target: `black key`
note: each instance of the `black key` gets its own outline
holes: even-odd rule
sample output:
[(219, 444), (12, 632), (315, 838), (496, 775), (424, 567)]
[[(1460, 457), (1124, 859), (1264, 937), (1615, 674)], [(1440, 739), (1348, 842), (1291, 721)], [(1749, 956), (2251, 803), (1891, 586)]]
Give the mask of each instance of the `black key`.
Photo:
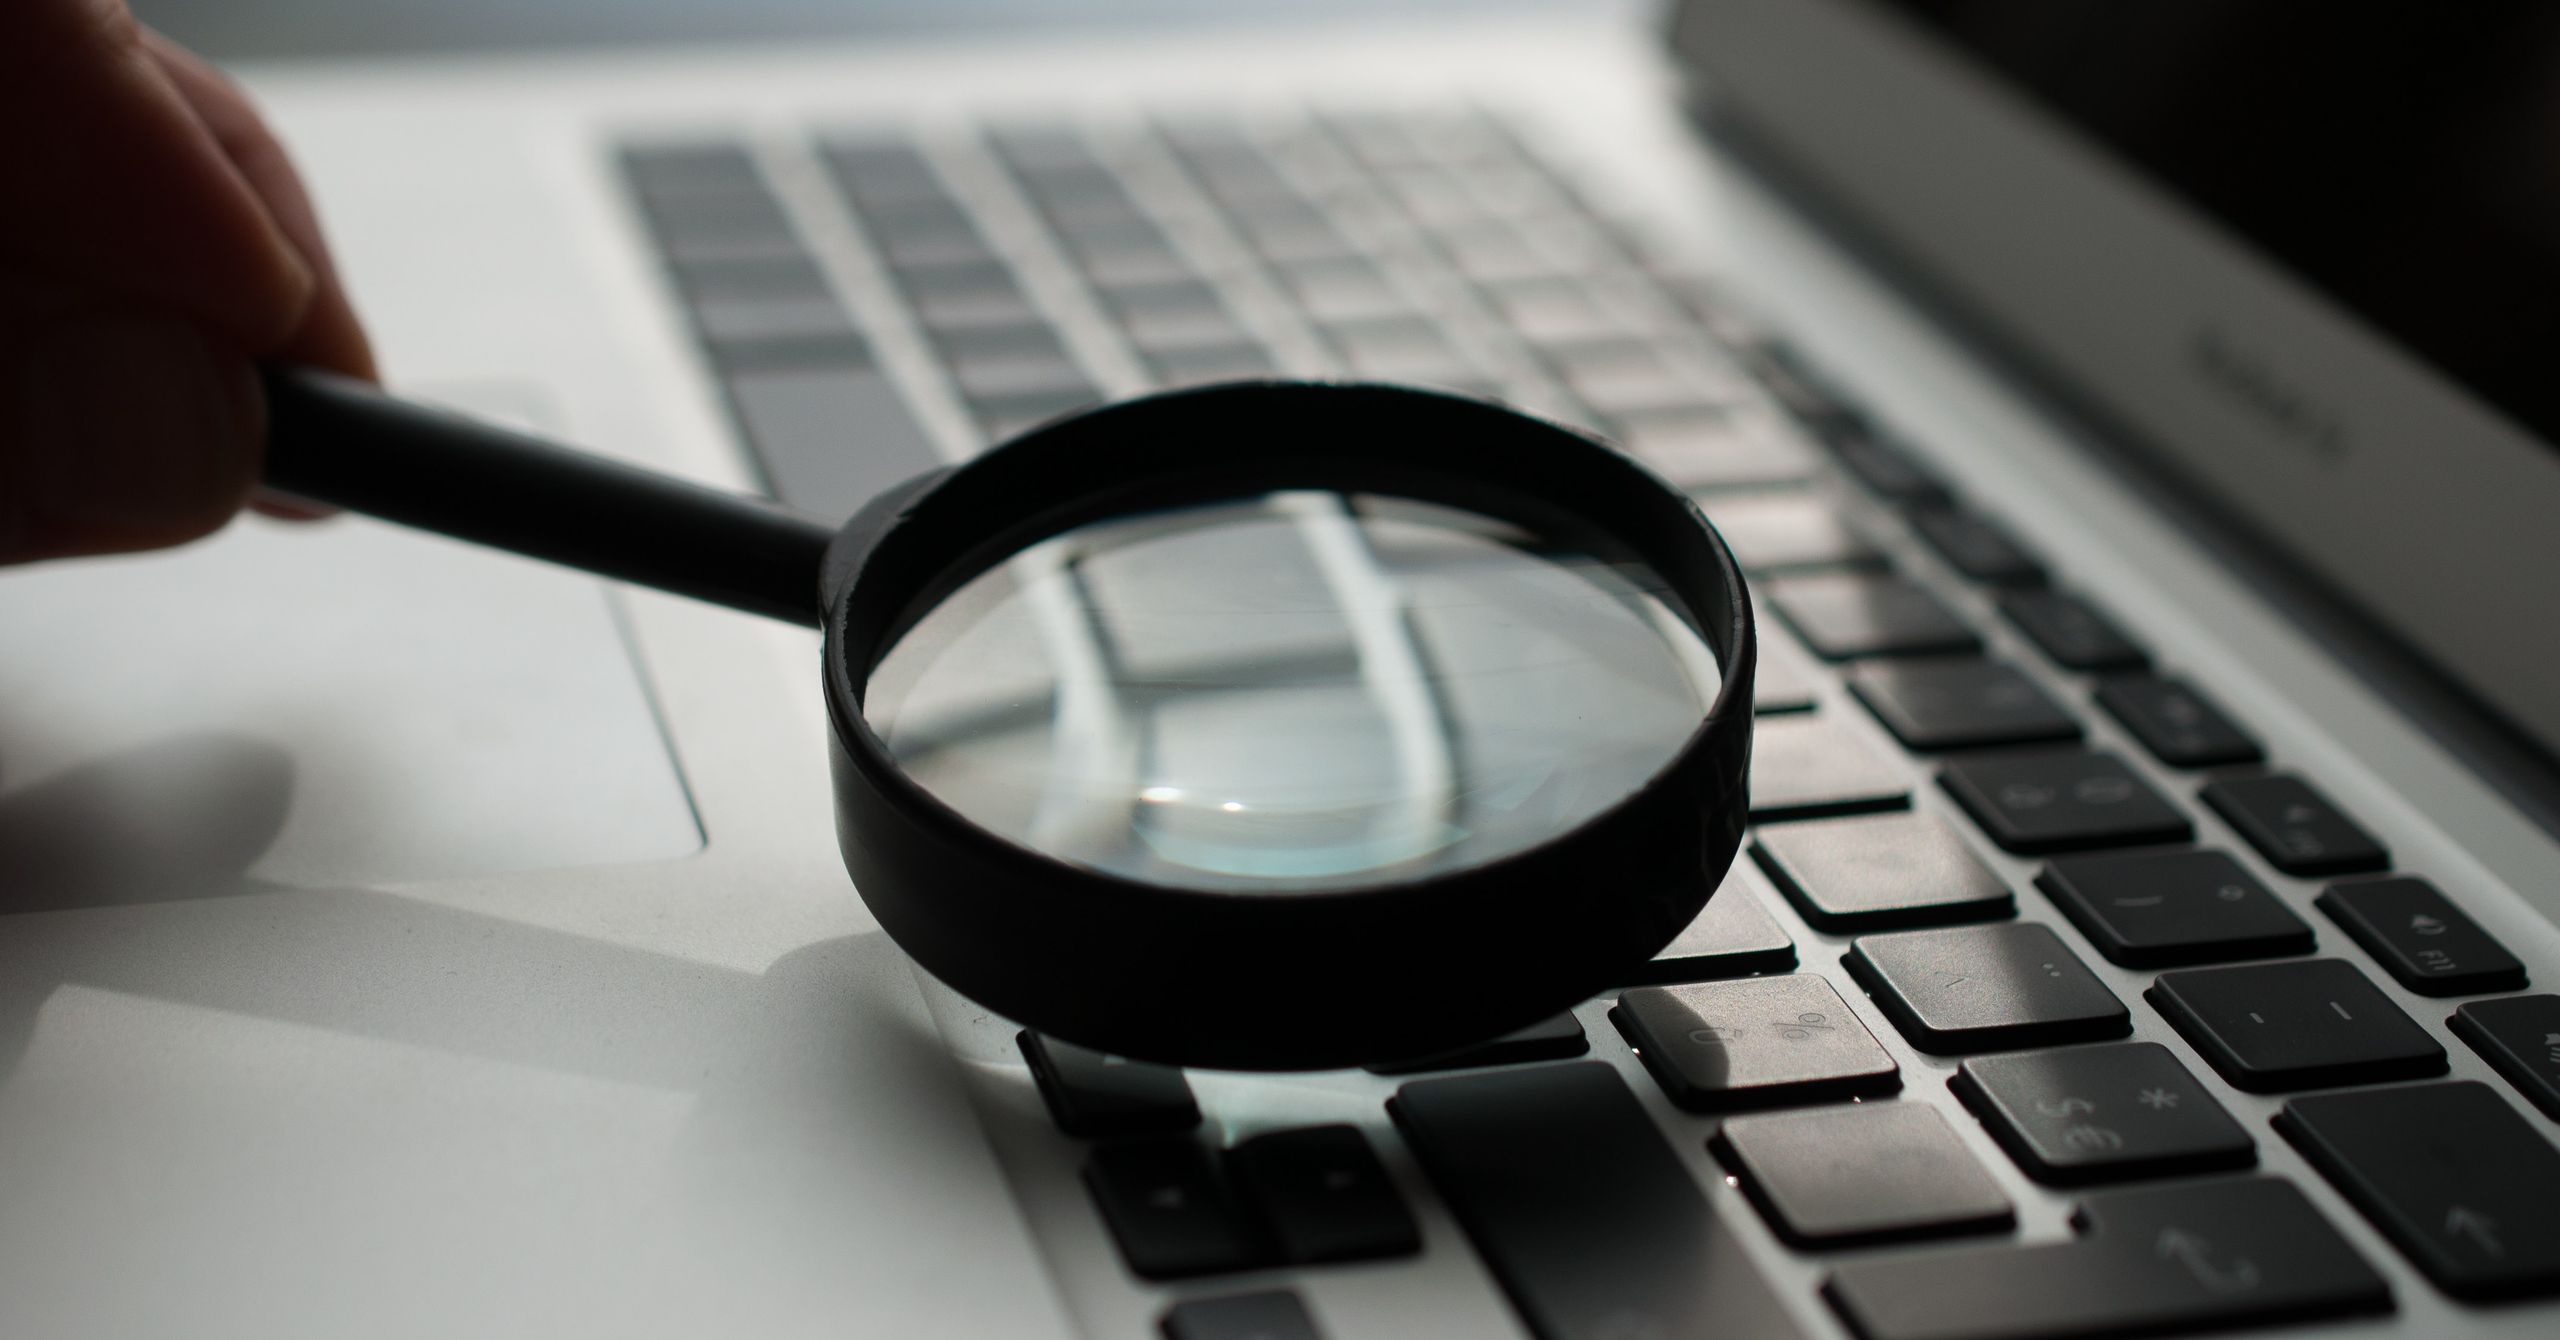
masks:
[(1297, 1264), (1406, 1256), (1420, 1250), (1419, 1230), (1364, 1135), (1353, 1125), (1334, 1125), (1268, 1133), (1244, 1141), (1227, 1151), (1228, 1170), (1239, 1194), (1256, 1212), (1283, 1259)]
[(1796, 965), (1797, 955), (1792, 939), (1767, 912), (1759, 895), (1739, 873), (1739, 861), (1692, 923), (1650, 961), (1625, 974), (1624, 985), (1667, 984), (1721, 979), (1788, 970)]
[(818, 368), (740, 370), (723, 379), (732, 408), (773, 496), (813, 515), (847, 515), (890, 486), (936, 465), (943, 459), (897, 389), (881, 372)]
[(1588, 1051), (1588, 1041), (1578, 1020), (1568, 1012), (1476, 1045), (1411, 1060), (1373, 1064), (1366, 1068), (1373, 1074), (1398, 1075), (1464, 1068), (1564, 1059), (1581, 1056)]
[(1936, 1054), (2010, 1049), (2121, 1037), (2130, 1031), (2130, 1013), (2049, 928), (2029, 922), (1863, 936), (1855, 941), (1843, 964), (1916, 1048)]
[(1942, 502), (1948, 497), (1946, 487), (1902, 450), (1864, 435), (1833, 438), (1832, 445), (1835, 456), (1862, 485), (1887, 501), (1905, 504), (1932, 504)]
[(2139, 852), (2066, 858), (2054, 861), (2038, 876), (2037, 884), (2110, 961), (2129, 967), (2157, 967), (2310, 953), (2316, 945), (2312, 929), (2225, 852), (2198, 850)]
[(1818, 656), (1834, 661), (1869, 656), (1969, 653), (1980, 649), (1979, 637), (1930, 592), (1901, 578), (1881, 575), (1823, 574), (1774, 579), (1762, 586), (1767, 602)]
[(2095, 671), (2134, 669), (2147, 664), (2148, 655), (2101, 612), (2079, 597), (2053, 589), (2027, 589), (2004, 593), (1998, 602), (2004, 615), (2057, 664), (2072, 670)]
[(1023, 1030), (1016, 1040), (1056, 1125), (1066, 1134), (1087, 1138), (1179, 1133), (1198, 1125), (1201, 1115), (1183, 1072), (1178, 1068), (1110, 1056)]
[(1844, 1264), (1825, 1282), (1825, 1293), (1863, 1340), (2040, 1340), (2180, 1332), (2392, 1310), (2390, 1287), (2291, 1184), (2272, 1177), (2249, 1177), (2113, 1191), (2086, 1197), (2073, 1217), (2081, 1236), (2069, 1242), (1908, 1253)]
[(2257, 762), (2264, 757), (2259, 743), (2235, 724), (2220, 708), (2185, 681), (2148, 674), (2112, 676), (2100, 685), (2095, 699), (2161, 761), (2175, 767), (2205, 767)]
[(1675, 1103), (1694, 1111), (1719, 1111), (1880, 1095), (1900, 1088), (1898, 1066), (1824, 979), (1808, 973), (1682, 986), (1636, 988), (1623, 993), (1610, 1016)]
[(2010, 1200), (1935, 1109), (1922, 1103), (1889, 1102), (1789, 1113), (1734, 1117), (1723, 1122), (1710, 1144), (1781, 1238), (1799, 1248), (1829, 1248), (1930, 1236), (2008, 1230), (2015, 1222)]
[(1622, 1340), (1629, 1336), (1746, 1336), (1788, 1340), (1803, 1334), (1698, 1188), (1692, 1175), (1611, 1066), (1589, 1062), (1406, 1083), (1389, 1106), (1416, 1158), (1537, 1340)]
[(2002, 918), (2015, 913), (2014, 897), (2003, 881), (1978, 860), (1946, 823), (1928, 814), (1900, 813), (1770, 827), (1757, 832), (1751, 854), (1815, 929), (1840, 933)]
[(1851, 689), (1910, 750), (1931, 750), (2068, 741), (2080, 738), (2081, 725), (2013, 664), (1985, 658), (1871, 662), (1854, 667), (1848, 676)]
[(2460, 1006), (2450, 1020), (2452, 1030), (2488, 1060), (2496, 1070), (2555, 1121), (2560, 1121), (2560, 995), (2544, 995), (2472, 1002)]
[(1168, 1138), (1106, 1144), (1096, 1148), (1084, 1166), (1084, 1180), (1131, 1271), (1148, 1279), (1164, 1279), (1248, 1269), (1265, 1263), (1271, 1256), (1229, 1191), (1214, 1156), (1190, 1139)]
[(1757, 575), (1810, 568), (1875, 566), (1882, 555), (1823, 498), (1802, 493), (1767, 493), (1711, 499), (1704, 504), (1711, 520), (1746, 573)]
[(2062, 1185), (2248, 1167), (2255, 1161), (2255, 1142), (2166, 1047), (2150, 1042), (2123, 1042), (1968, 1059), (1950, 1086), (2027, 1173), (2042, 1183)]
[(2275, 1120), (2276, 1127), (2441, 1289), (2463, 1299), (2560, 1295), (2560, 1152), (2487, 1084), (2462, 1081), (2305, 1097), (2289, 1101)]
[(1874, 748), (1834, 722), (1815, 716), (1782, 716), (1760, 721), (1755, 728), (1749, 787), (1752, 823), (1761, 823), (1899, 808), (1907, 805), (1909, 792), (1903, 776)]
[(1324, 1340), (1299, 1296), (1289, 1290), (1269, 1290), (1255, 1293), (1183, 1300), (1166, 1311), (1160, 1324), (1164, 1340)]
[(1977, 581), (2000, 586), (2034, 586), (2046, 580), (2042, 565), (2004, 530), (1976, 513), (1953, 507), (1923, 509), (1912, 516), (1913, 527), (1925, 542), (1962, 575)]
[(2145, 996), (2232, 1085), (2253, 1093), (2425, 1077), (2444, 1073), (2447, 1063), (2443, 1049), (2353, 966), (2340, 960), (2323, 959), (2176, 971), (2161, 975)]
[(2184, 842), (2193, 836), (2190, 822), (2115, 755), (2103, 752), (2063, 752), (1964, 760), (1949, 763), (1939, 774), (1941, 783), (2001, 847), (2013, 852), (2033, 854), (2090, 848)]
[(2285, 775), (2217, 781), (2204, 787), (2200, 797), (2246, 838), (2271, 864), (2292, 875), (2342, 874), (2387, 869), (2388, 851), (2301, 778)]
[(2524, 965), (2426, 880), (2411, 877), (2333, 884), (2316, 899), (2315, 905), (2348, 932), (2405, 987), (2422, 995), (2447, 996), (2521, 990), (2527, 983)]

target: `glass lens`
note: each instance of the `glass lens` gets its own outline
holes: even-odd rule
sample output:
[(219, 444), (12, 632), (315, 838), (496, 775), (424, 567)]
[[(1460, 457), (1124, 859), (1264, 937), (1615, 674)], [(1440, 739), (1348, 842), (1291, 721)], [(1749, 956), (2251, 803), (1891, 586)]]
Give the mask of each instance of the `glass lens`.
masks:
[(1714, 656), (1651, 571), (1584, 538), (1564, 539), (1450, 507), (1371, 495), (1292, 492), (1113, 519), (1050, 538), (971, 580), (923, 617), (883, 658), (867, 685), (866, 718), (917, 783), (979, 826), (1023, 846), (1086, 867), (1155, 884), (1236, 892), (1291, 893), (1413, 879), (1502, 858), (1577, 826), (1646, 783), (1696, 730), (1719, 683)]

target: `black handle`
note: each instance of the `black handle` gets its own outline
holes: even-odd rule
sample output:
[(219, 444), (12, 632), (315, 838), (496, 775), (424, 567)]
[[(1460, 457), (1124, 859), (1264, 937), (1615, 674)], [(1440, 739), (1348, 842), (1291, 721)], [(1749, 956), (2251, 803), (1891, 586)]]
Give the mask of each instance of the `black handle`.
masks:
[(264, 481), (278, 490), (350, 510), (766, 616), (816, 626), (821, 620), (819, 572), (834, 527), (770, 502), (710, 489), (450, 413), (403, 401), (355, 380), (306, 368), (270, 367), (263, 372), (270, 422)]

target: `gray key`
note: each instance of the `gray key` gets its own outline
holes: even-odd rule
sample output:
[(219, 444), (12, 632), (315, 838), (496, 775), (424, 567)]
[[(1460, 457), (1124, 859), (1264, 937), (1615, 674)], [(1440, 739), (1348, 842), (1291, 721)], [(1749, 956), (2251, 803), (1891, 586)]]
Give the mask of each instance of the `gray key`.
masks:
[(1980, 861), (1945, 823), (1928, 814), (1898, 813), (1775, 826), (1757, 832), (1751, 855), (1817, 930), (1840, 933), (2002, 918), (2014, 914), (2015, 899), (2003, 881)]
[(1880, 1095), (1900, 1088), (1898, 1066), (1824, 979), (1808, 973), (1671, 987), (1636, 988), (1623, 993), (1610, 1016), (1675, 1103), (1697, 1111), (1716, 1111)]
[(1625, 985), (1663, 984), (1721, 979), (1791, 969), (1798, 961), (1793, 941), (1761, 904), (1761, 897), (1740, 873), (1738, 862), (1696, 918), (1649, 962), (1629, 971), (1623, 979)]
[(1750, 776), (1751, 820), (1760, 823), (1898, 808), (1908, 804), (1908, 788), (1901, 773), (1889, 765), (1879, 752), (1831, 720), (1809, 715), (1775, 717), (1756, 724)]
[(1927, 590), (1892, 576), (1826, 574), (1777, 579), (1764, 585), (1768, 606), (1786, 620), (1813, 652), (1830, 661), (1871, 656), (1965, 653), (1980, 649), (1979, 637)]
[(1697, 491), (1789, 484), (1803, 480), (1811, 474), (1815, 460), (1797, 433), (1774, 414), (1756, 407), (1703, 404), (1695, 407), (1632, 412), (1612, 417), (1608, 436), (1681, 487)]
[(878, 371), (792, 369), (739, 371), (725, 379), (730, 401), (774, 496), (818, 516), (849, 516), (880, 492), (942, 462), (895, 387)]
[(1706, 502), (1707, 514), (1747, 574), (1758, 575), (1810, 568), (1874, 566), (1883, 556), (1825, 500), (1800, 492), (1729, 496)]
[(2004, 661), (1969, 657), (1874, 661), (1852, 667), (1849, 687), (1908, 749), (1919, 751), (2057, 742), (2079, 739), (2081, 725), (2017, 667)]
[(1950, 1083), (1953, 1090), (2030, 1176), (2055, 1185), (2241, 1168), (2255, 1162), (2254, 1141), (2166, 1047), (2150, 1042), (2124, 1042), (1969, 1059)]
[(1166, 1340), (1323, 1340), (1299, 1296), (1287, 1290), (1268, 1290), (1254, 1293), (1188, 1299), (1173, 1305), (1164, 1315), (1159, 1326)]
[(2029, 922), (1864, 936), (1857, 941), (1843, 963), (1914, 1045), (1933, 1054), (2009, 1049), (2120, 1037), (2130, 1031), (2130, 1013), (2049, 928)]
[(1911, 1102), (1885, 1102), (1803, 1112), (1735, 1117), (1724, 1121), (1711, 1144), (1782, 1239), (1799, 1248), (1832, 1248), (1928, 1236), (2007, 1230), (2015, 1217), (2008, 1197), (1932, 1106)]

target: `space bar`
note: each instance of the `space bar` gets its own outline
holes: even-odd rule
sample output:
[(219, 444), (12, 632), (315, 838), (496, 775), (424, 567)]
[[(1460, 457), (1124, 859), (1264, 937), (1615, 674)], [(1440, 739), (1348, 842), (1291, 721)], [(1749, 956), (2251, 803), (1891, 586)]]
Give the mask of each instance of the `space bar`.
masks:
[(1424, 1171), (1538, 1340), (1617, 1340), (1622, 1337), (1800, 1337), (1803, 1333), (1709, 1205), (1690, 1174), (1613, 1068), (1596, 1061), (1410, 1082), (1400, 1088), (1388, 1107)]

